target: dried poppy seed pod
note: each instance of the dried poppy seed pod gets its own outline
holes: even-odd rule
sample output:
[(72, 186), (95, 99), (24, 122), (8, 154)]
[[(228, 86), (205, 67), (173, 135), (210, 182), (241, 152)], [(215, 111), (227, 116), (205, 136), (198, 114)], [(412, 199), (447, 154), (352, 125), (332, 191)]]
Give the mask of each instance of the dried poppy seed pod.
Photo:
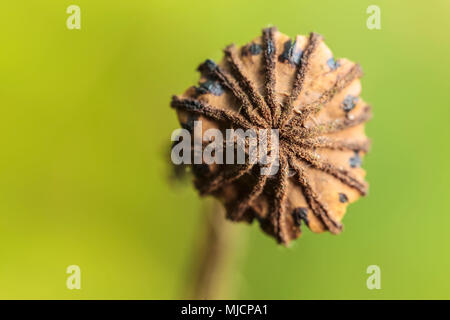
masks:
[(194, 132), (195, 120), (201, 121), (203, 133), (209, 128), (237, 128), (257, 130), (263, 128), (279, 130), (278, 159), (278, 172), (273, 176), (261, 174), (261, 164), (247, 162), (243, 164), (194, 164), (195, 185), (201, 194), (212, 194), (223, 202), (227, 210), (227, 218), (236, 221), (249, 221), (258, 220), (263, 230), (285, 245), (300, 236), (302, 223), (306, 224), (313, 232), (331, 231), (334, 235), (342, 231), (341, 221), (348, 205), (367, 193), (367, 185), (364, 180), (365, 171), (360, 167), (363, 155), (368, 151), (370, 143), (364, 132), (364, 124), (371, 116), (371, 109), (359, 96), (361, 91), (360, 78), (362, 74), (360, 66), (346, 59), (336, 60), (320, 35), (313, 33), (308, 37), (298, 35), (294, 40), (272, 28), (263, 29), (262, 35), (241, 48), (231, 45), (224, 49), (225, 56), (220, 65), (208, 60), (198, 67), (201, 79), (198, 87), (191, 87), (181, 97), (174, 96), (171, 104), (177, 111), (182, 127)]

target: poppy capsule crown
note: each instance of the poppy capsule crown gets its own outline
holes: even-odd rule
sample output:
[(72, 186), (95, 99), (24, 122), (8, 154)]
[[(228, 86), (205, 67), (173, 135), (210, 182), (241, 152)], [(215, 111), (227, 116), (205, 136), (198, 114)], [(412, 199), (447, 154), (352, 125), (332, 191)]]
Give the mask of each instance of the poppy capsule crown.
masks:
[(370, 144), (364, 132), (364, 124), (371, 118), (371, 108), (359, 97), (361, 90), (360, 79), (362, 71), (360, 66), (346, 59), (336, 60), (320, 35), (312, 32), (309, 37), (299, 35), (293, 40), (274, 28), (263, 29), (262, 35), (240, 48), (230, 45), (224, 49), (224, 59), (218, 64), (208, 59), (198, 67), (201, 77), (198, 86), (191, 87), (182, 96), (174, 96), (171, 104), (176, 110), (182, 127), (193, 132), (200, 122), (202, 132), (213, 127), (222, 131), (230, 128), (247, 130), (278, 129), (279, 139), (276, 175), (261, 175), (263, 164), (247, 161), (242, 164), (211, 164), (201, 163), (192, 165), (196, 187), (202, 195), (212, 195), (224, 202), (229, 220), (251, 222), (256, 218), (263, 230), (285, 245), (300, 236), (302, 225), (306, 225), (314, 232), (328, 231), (334, 234), (341, 233), (342, 227), (341, 222), (348, 204), (367, 194), (368, 185), (364, 180), (365, 172), (360, 166)]

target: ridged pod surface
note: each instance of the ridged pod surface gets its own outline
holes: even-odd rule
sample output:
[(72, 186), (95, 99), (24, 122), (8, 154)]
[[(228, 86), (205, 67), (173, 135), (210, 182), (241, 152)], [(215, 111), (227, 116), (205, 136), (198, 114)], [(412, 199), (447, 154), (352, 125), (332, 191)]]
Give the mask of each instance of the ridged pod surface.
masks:
[[(309, 37), (299, 35), (292, 40), (273, 27), (262, 30), (262, 35), (240, 48), (233, 45), (224, 48), (224, 59), (219, 64), (208, 59), (198, 67), (201, 77), (198, 86), (191, 87), (182, 96), (173, 96), (171, 106), (176, 109), (181, 126), (193, 133), (200, 120), (202, 133), (211, 128), (224, 129), (279, 129), (279, 145), (278, 172), (274, 175), (262, 175), (260, 163), (230, 164), (192, 164), (195, 185), (202, 195), (212, 195), (224, 202), (229, 220), (251, 222), (256, 218), (264, 231), (276, 238), (278, 242), (286, 245), (301, 235), (301, 228), (304, 223), (314, 232), (329, 231), (334, 234), (340, 233), (342, 229), (341, 221), (348, 205), (367, 193), (368, 184), (364, 181), (365, 172), (360, 165), (371, 144), (364, 132), (364, 124), (371, 118), (371, 108), (360, 98), (362, 70), (360, 66), (346, 59), (336, 60), (320, 35), (312, 32)], [(203, 147), (210, 142), (203, 141)]]

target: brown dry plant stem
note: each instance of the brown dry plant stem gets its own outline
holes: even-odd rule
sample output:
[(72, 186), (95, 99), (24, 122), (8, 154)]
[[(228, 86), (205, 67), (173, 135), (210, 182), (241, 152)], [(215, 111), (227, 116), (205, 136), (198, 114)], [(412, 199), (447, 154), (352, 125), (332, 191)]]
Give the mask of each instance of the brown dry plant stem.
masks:
[(234, 299), (238, 284), (239, 272), (236, 271), (239, 267), (240, 262), (246, 246), (245, 236), (242, 229), (225, 219), (225, 211), (222, 205), (217, 201), (208, 199), (205, 203), (205, 211), (202, 215), (202, 229), (199, 233), (196, 249), (193, 255), (193, 263), (188, 274), (188, 286), (185, 299)]

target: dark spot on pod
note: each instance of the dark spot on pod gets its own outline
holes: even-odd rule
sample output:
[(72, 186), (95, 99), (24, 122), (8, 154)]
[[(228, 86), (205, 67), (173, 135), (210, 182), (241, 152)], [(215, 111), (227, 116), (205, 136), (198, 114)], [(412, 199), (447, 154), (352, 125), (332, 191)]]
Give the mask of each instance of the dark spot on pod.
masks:
[(309, 222), (307, 217), (307, 213), (308, 209), (303, 207), (298, 207), (293, 210), (292, 214), (294, 221), (294, 222), (298, 227), (299, 225), (300, 227), (302, 219), (306, 224), (307, 225), (309, 225)]
[(294, 65), (299, 65), (300, 63), (301, 58), (303, 54), (303, 52), (299, 49), (300, 50), (295, 50), (294, 48), (293, 54), (290, 59), (291, 63), (296, 64)]
[(217, 68), (217, 64), (213, 61), (209, 59), (208, 58), (205, 62), (205, 66), (208, 70), (212, 71), (216, 69)]
[(209, 165), (203, 163), (201, 164), (193, 164), (192, 167), (192, 171), (196, 177), (203, 177), (209, 174), (210, 170)]
[(223, 89), (219, 82), (211, 80), (207, 80), (206, 82), (201, 83), (199, 87), (196, 88), (196, 92), (200, 95), (200, 94), (211, 93), (214, 95), (219, 96), (223, 94)]
[(358, 97), (355, 97), (351, 95), (347, 95), (344, 100), (342, 104), (342, 107), (345, 112), (349, 112), (354, 109), (355, 106), (358, 101)]
[(303, 51), (299, 49), (296, 49), (296, 42), (291, 43), (291, 40), (287, 40), (284, 45), (284, 49), (283, 53), (279, 56), (279, 61), (281, 62), (285, 62), (287, 61), (292, 64), (297, 65), (299, 64)]
[(198, 67), (197, 70), (202, 73), (207, 74), (211, 73), (213, 71), (217, 68), (217, 64), (213, 61), (209, 59), (208, 59)]
[(327, 64), (330, 68), (332, 70), (336, 70), (340, 65), (340, 63), (333, 58), (335, 57), (333, 57), (328, 60), (327, 59)]
[(354, 156), (349, 159), (350, 167), (354, 168), (359, 167), (361, 166), (362, 162), (362, 160), (359, 155), (358, 151), (355, 151), (355, 152)]
[(275, 52), (275, 48), (272, 40), (269, 40), (267, 43), (267, 47), (266, 49), (269, 56), (270, 56)]
[(345, 203), (348, 202), (348, 198), (346, 194), (342, 193), (339, 193), (339, 200), (341, 203)]
[(186, 123), (183, 123), (181, 124), (182, 128), (188, 130), (191, 134), (194, 130), (194, 122), (198, 120), (198, 115), (190, 114), (189, 113), (187, 119)]
[(260, 45), (258, 44), (252, 43), (250, 46), (249, 50), (252, 55), (257, 55), (261, 53), (262, 49)]
[(252, 44), (247, 45), (242, 48), (242, 54), (243, 56), (247, 56), (250, 52), (251, 55), (257, 55), (261, 53), (262, 52), (262, 48), (261, 45), (254, 43), (250, 43)]
[(284, 45), (284, 49), (283, 53), (279, 56), (279, 61), (282, 62), (288, 61), (290, 56), (290, 52), (291, 50), (292, 44), (290, 40), (287, 40)]
[(203, 109), (203, 105), (198, 101), (194, 100), (189, 102), (189, 106), (194, 110), (199, 110)]

